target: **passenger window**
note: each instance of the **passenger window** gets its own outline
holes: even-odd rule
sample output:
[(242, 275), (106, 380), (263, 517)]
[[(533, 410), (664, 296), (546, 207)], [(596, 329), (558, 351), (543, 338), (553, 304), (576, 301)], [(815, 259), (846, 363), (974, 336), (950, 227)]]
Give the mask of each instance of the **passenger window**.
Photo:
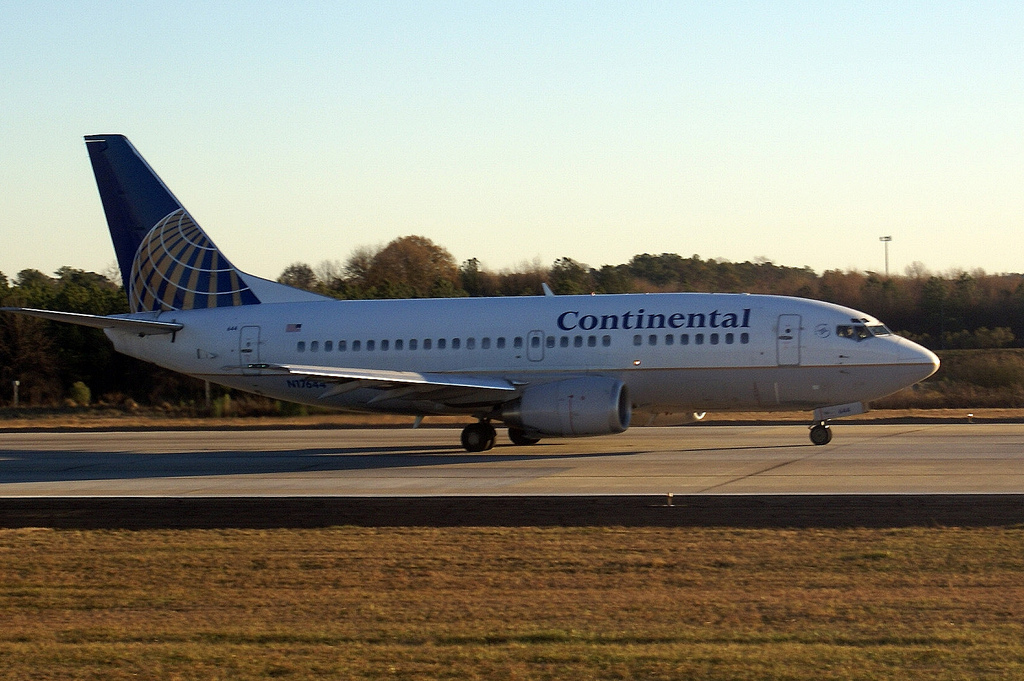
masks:
[(657, 344), (657, 335), (655, 334), (650, 334), (648, 340), (648, 344), (652, 346), (658, 345)]
[(749, 334), (745, 332), (740, 334), (740, 338), (741, 344), (745, 344), (749, 343)]
[(688, 345), (689, 343), (689, 335), (687, 334), (681, 334), (679, 339), (681, 345)]
[(432, 339), (427, 338), (423, 340), (423, 349), (426, 350), (431, 350), (432, 348)]
[(566, 336), (562, 336), (560, 339), (560, 347), (567, 348), (569, 345), (569, 338)]
[(710, 335), (710, 344), (715, 345), (719, 344), (719, 340), (720, 338), (718, 333), (713, 333), (711, 334)]
[(602, 346), (605, 347), (610, 347), (611, 345), (611, 339), (610, 335), (606, 335), (602, 336)]
[(299, 341), (297, 344), (297, 350), (300, 354), (301, 353), (305, 352), (306, 348), (306, 343), (303, 341)]
[(574, 347), (579, 348), (583, 346), (583, 337), (578, 335), (574, 337), (573, 341)]
[(347, 349), (347, 341), (343, 340), (339, 340), (341, 341), (338, 341), (338, 351), (341, 352), (345, 352)]
[(451, 342), (451, 346), (453, 350), (457, 350), (460, 349), (461, 345), (461, 339), (459, 338), (453, 338)]
[(324, 351), (327, 352), (331, 352), (333, 349), (333, 342), (331, 341), (325, 341), (324, 346)]
[(403, 347), (404, 343), (402, 339), (396, 339), (395, 342), (395, 351), (399, 351), (403, 350)]
[(476, 342), (475, 338), (468, 338), (466, 344), (466, 348), (469, 350), (473, 350), (476, 346)]
[(555, 343), (556, 341), (554, 336), (547, 336), (546, 341), (546, 347), (549, 348), (553, 348), (555, 347)]
[(355, 352), (359, 352), (361, 349), (361, 341), (357, 340), (355, 340), (352, 344), (352, 351)]
[(410, 339), (409, 342), (409, 350), (414, 351), (418, 349), (418, 340), (416, 339)]
[(538, 348), (541, 346), (540, 337), (536, 336), (533, 336), (531, 340), (531, 346), (534, 348)]
[(734, 342), (734, 334), (732, 333), (726, 333), (725, 336), (725, 340), (726, 344), (733, 344)]
[(496, 341), (496, 345), (497, 349), (504, 349), (506, 344), (506, 341), (504, 337), (499, 337)]
[(674, 343), (674, 336), (670, 334), (667, 334), (664, 339), (665, 345), (673, 345)]
[(437, 349), (442, 350), (446, 349), (446, 339), (442, 338), (440, 338), (437, 342)]
[(588, 347), (596, 347), (597, 343), (597, 337), (592, 335), (588, 337), (587, 341)]
[(704, 334), (700, 333), (696, 334), (695, 335), (695, 344), (700, 345), (704, 344)]
[(491, 340), (489, 337), (485, 337), (481, 339), (481, 349), (490, 349), (491, 344)]
[(375, 350), (375, 340), (368, 340), (366, 344), (366, 351), (370, 352)]
[(319, 348), (319, 342), (317, 341), (312, 341), (310, 344), (310, 351), (313, 352), (318, 352)]

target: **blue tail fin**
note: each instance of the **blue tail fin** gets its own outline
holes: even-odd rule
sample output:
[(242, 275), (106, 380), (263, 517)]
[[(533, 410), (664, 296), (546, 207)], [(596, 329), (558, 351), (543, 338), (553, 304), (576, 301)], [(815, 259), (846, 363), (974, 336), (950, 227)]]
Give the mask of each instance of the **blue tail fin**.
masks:
[(241, 273), (222, 254), (126, 138), (121, 135), (92, 135), (85, 138), (129, 302), (133, 312), (195, 309), (255, 304), (260, 302)]

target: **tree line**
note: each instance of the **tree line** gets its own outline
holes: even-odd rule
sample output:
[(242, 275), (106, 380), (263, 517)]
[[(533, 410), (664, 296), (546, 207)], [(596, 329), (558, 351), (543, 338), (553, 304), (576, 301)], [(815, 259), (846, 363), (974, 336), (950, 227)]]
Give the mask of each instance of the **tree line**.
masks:
[(842, 304), (878, 317), (893, 329), (933, 349), (1012, 347), (1024, 336), (1024, 274), (988, 274), (981, 270), (932, 273), (918, 262), (908, 267), (903, 275), (887, 276), (872, 272), (831, 270), (819, 274), (810, 268), (778, 265), (765, 258), (741, 263), (674, 254), (638, 254), (624, 264), (592, 267), (565, 256), (544, 267), (539, 263), (495, 271), (486, 270), (475, 257), (459, 265), (446, 249), (421, 236), (409, 236), (397, 238), (383, 247), (358, 249), (346, 262), (326, 261), (315, 267), (300, 262), (288, 266), (277, 281), (336, 298), (397, 298), (412, 297), (537, 295), (545, 281), (556, 294), (597, 294), (667, 292), (740, 292), (797, 296)]
[[(545, 282), (558, 294), (673, 292), (742, 292), (798, 296), (842, 304), (876, 316), (897, 332), (934, 349), (1019, 347), (1024, 336), (1024, 274), (988, 274), (981, 270), (932, 273), (917, 262), (902, 274), (887, 277), (873, 272), (829, 270), (819, 274), (810, 268), (778, 265), (764, 258), (740, 263), (667, 253), (635, 255), (626, 263), (593, 267), (565, 256), (546, 266), (536, 262), (496, 271), (487, 269), (474, 257), (459, 264), (447, 249), (422, 236), (402, 236), (380, 247), (359, 247), (344, 261), (324, 261), (315, 266), (300, 262), (289, 265), (277, 279), (284, 284), (341, 299), (539, 295)], [(115, 353), (101, 331), (3, 313), (0, 317), (0, 403), (11, 404), (14, 380), (20, 381), (21, 401), (26, 404), (55, 404), (70, 398), (72, 385), (85, 384), (88, 393), (113, 404), (127, 400), (151, 404), (193, 402), (203, 399), (202, 383)], [(0, 272), (0, 305), (33, 307), (103, 315), (128, 312), (128, 303), (118, 277), (64, 267), (50, 276), (35, 270), (24, 270), (11, 279)], [(73, 393), (81, 400), (81, 386)]]

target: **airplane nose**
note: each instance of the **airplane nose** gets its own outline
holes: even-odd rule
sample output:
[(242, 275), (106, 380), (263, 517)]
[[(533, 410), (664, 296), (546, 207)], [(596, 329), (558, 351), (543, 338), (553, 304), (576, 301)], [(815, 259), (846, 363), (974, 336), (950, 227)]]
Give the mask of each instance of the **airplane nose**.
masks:
[(899, 358), (900, 364), (906, 367), (919, 367), (919, 371), (911, 375), (917, 375), (914, 381), (921, 381), (934, 374), (940, 366), (940, 360), (936, 354), (923, 346), (900, 337), (900, 347)]

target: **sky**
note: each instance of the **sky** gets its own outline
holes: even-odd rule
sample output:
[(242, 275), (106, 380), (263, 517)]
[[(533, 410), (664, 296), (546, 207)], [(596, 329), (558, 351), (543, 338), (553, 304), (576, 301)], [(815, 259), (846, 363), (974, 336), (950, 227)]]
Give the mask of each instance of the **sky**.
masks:
[(1024, 3), (1014, 2), (434, 2), (67, 2), (0, 0), (0, 271), (11, 277), (26, 268), (51, 273), (63, 266), (103, 272), (115, 261), (82, 136), (101, 133), (125, 133), (226, 256), (243, 270), (270, 279), (294, 262), (345, 261), (356, 248), (382, 245), (399, 236), (420, 234), (447, 248), (458, 262), (474, 258), (493, 271), (569, 257), (594, 267), (625, 262), (638, 253), (674, 253), (741, 262), (763, 258), (787, 266), (883, 272), (885, 235), (893, 274), (916, 262), (929, 271), (1024, 272)]

